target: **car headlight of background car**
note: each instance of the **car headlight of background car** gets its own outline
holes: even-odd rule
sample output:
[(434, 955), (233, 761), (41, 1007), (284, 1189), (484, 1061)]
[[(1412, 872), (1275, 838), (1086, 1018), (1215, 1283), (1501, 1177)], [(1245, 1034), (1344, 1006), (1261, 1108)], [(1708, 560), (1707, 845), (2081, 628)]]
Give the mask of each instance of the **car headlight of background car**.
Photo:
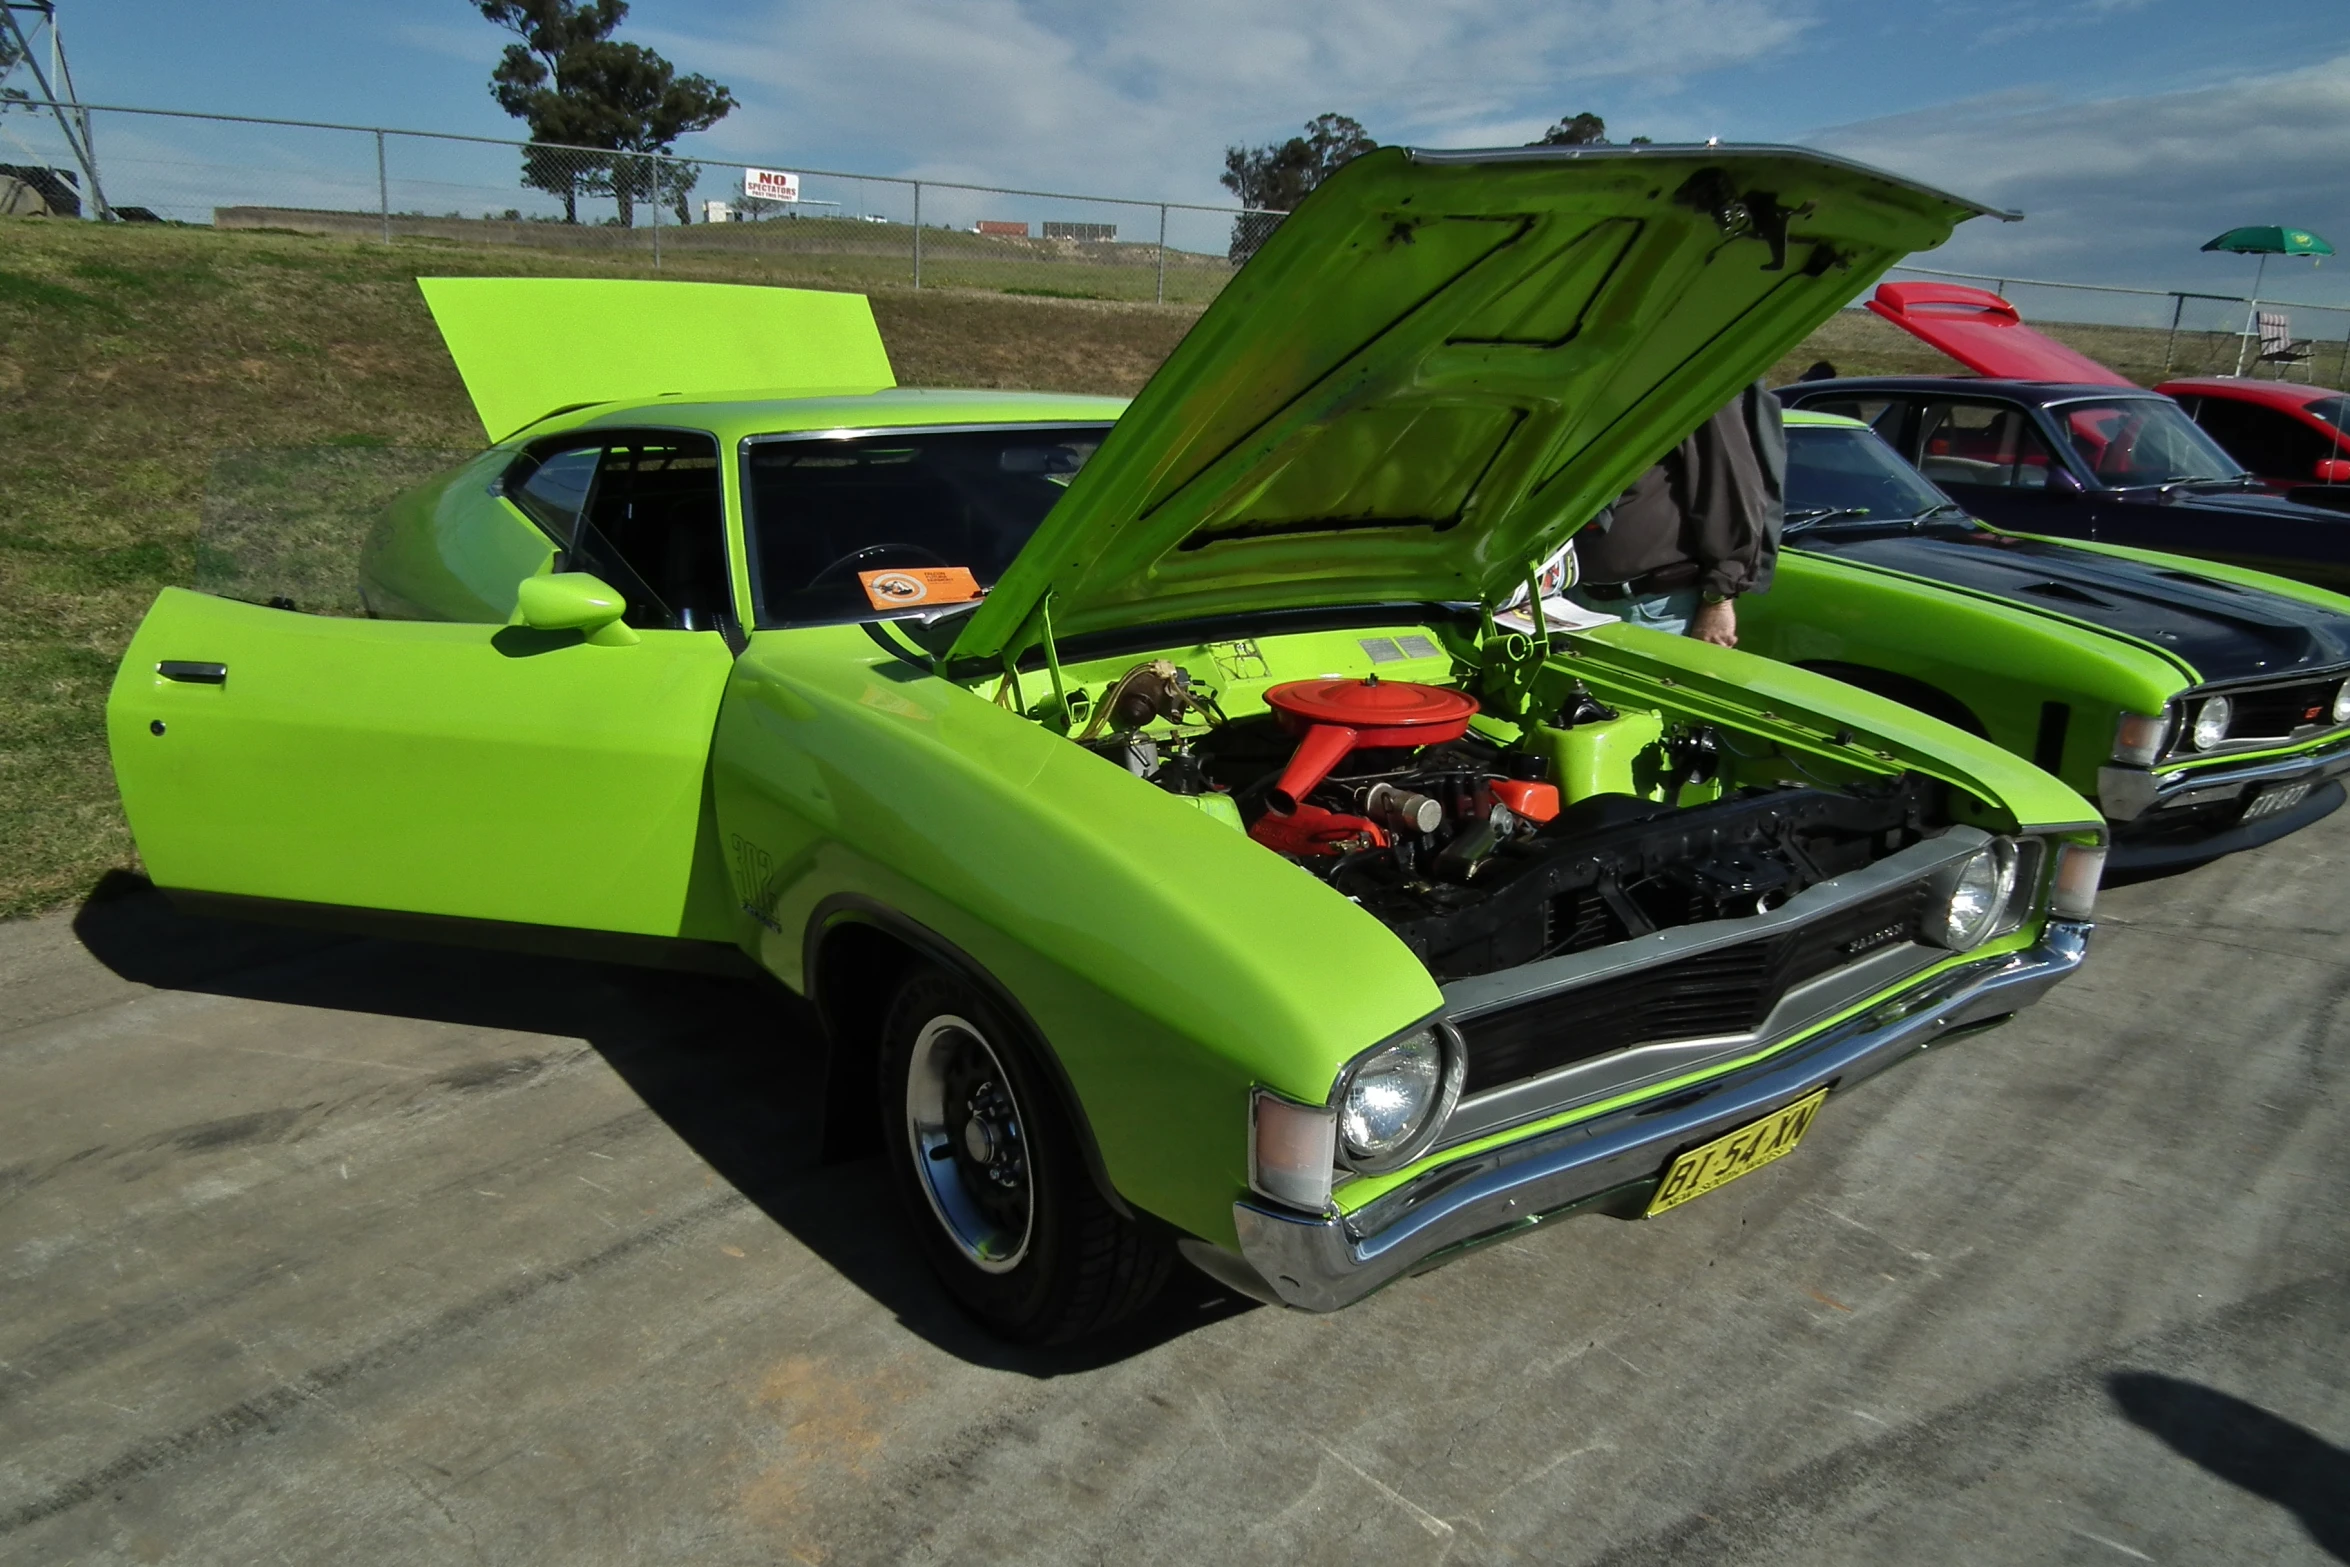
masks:
[(2350, 724), (2350, 681), (2346, 681), (2338, 689), (2331, 708), (2331, 722), (2337, 726)]
[(2191, 744), (2198, 750), (2211, 750), (2224, 743), (2228, 736), (2233, 718), (2233, 703), (2226, 696), (2215, 696), (2203, 700), (2195, 709), (2190, 735)]
[(1961, 953), (1980, 945), (1997, 930), (2017, 887), (2018, 851), (2012, 840), (1994, 839), (1938, 876), (1933, 885), (1933, 897), (1924, 914), (1922, 936), (1931, 943)]

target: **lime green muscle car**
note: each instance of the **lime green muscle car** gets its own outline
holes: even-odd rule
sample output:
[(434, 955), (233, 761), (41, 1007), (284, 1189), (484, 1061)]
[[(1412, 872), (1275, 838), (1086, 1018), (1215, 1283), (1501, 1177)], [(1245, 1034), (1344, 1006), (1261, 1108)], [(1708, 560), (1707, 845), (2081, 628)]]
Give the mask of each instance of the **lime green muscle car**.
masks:
[(1568, 636), (1495, 624), (1493, 614), (1582, 520), (1896, 258), (1942, 240), (1970, 204), (1800, 149), (1380, 151), (1347, 167), (1279, 227), (1130, 407), (1089, 397), (897, 390), (863, 299), (783, 290), (613, 281), (426, 280), (426, 295), (495, 445), (397, 504), (364, 552), (366, 619), (325, 617), (167, 590), (129, 647), (108, 710), (116, 775), (147, 866), (159, 886), (233, 910), (534, 944), (592, 935), (655, 960), (746, 959), (812, 999), (829, 1032), (828, 1141), (879, 1147), (945, 1287), (999, 1333), (1045, 1341), (1096, 1330), (1146, 1301), (1177, 1256), (1259, 1298), (1330, 1310), (1468, 1246), (1570, 1211), (1661, 1212), (1789, 1151), (1819, 1108), (1877, 1070), (2023, 1007), (2083, 960), (2104, 829), (2077, 794), (1994, 745), (1813, 672), (1620, 625)]
[(2016, 534), (1979, 523), (1857, 419), (1798, 409), (1788, 411), (1787, 532), (1774, 585), (1741, 606), (1741, 647), (1833, 675), (1995, 740), (2097, 801), (2114, 832), (2108, 870), (2148, 871), (2195, 863), (2285, 837), (2341, 807), (2350, 766), (2350, 597), (2246, 568), (2108, 544)]

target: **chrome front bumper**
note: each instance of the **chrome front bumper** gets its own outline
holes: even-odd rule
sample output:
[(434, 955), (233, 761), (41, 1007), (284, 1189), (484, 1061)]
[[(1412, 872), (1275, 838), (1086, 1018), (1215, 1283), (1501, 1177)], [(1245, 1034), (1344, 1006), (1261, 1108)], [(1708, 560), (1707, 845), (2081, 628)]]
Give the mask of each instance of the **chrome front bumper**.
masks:
[[(2344, 802), (2336, 782), (2350, 774), (2350, 739), (2296, 755), (2232, 765), (2218, 765), (2159, 774), (2111, 765), (2099, 771), (2099, 805), (2115, 826), (2107, 871), (2149, 871), (2197, 863), (2281, 838), (2330, 813)], [(2194, 831), (2192, 821), (2166, 822), (2167, 813), (2239, 800), (2257, 788), (2307, 781), (2312, 787), (2307, 801), (2252, 821), (2229, 818), (2203, 832)]]
[(2350, 738), (2305, 753), (2238, 764), (2186, 768), (2162, 774), (2113, 764), (2099, 769), (2099, 805), (2113, 823), (2138, 822), (2170, 810), (2237, 799), (2253, 786), (2308, 780), (2321, 783), (2350, 773)]
[(1841, 1091), (1935, 1044), (1952, 1031), (2004, 1016), (2028, 1005), (2082, 964), (2091, 928), (2087, 923), (2051, 922), (2035, 947), (1956, 967), (1772, 1058), (1693, 1088), (1441, 1165), (1351, 1214), (1316, 1217), (1247, 1199), (1234, 1204), (1241, 1257), (1192, 1241), (1183, 1250), (1203, 1270), (1248, 1293), (1307, 1310), (1330, 1311), (1350, 1304), (1397, 1278), (1465, 1249), (1657, 1178), (1673, 1156), (1827, 1085)]

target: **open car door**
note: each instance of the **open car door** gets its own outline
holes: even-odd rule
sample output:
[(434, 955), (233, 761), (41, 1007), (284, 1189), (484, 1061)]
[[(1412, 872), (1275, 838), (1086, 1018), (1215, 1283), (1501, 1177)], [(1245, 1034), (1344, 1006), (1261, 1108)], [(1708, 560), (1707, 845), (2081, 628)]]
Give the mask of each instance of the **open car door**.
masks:
[(724, 876), (706, 801), (707, 754), (733, 655), (718, 632), (643, 630), (629, 646), (516, 626), (331, 618), (165, 589), (124, 656), (108, 704), (109, 745), (127, 813), (148, 872), (165, 889), (666, 937), (729, 938)]

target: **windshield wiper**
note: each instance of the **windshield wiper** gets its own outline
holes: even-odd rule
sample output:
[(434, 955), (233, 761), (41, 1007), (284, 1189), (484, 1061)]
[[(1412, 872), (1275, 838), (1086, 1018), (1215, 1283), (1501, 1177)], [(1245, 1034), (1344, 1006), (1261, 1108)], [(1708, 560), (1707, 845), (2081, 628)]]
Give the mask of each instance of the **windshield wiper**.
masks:
[(2238, 491), (2261, 485), (2262, 481), (2255, 475), (2247, 473), (2239, 475), (2174, 479), (2140, 487), (2154, 489), (2158, 495), (2167, 495), (2175, 491), (2203, 491), (2222, 488)]
[(1867, 519), (1871, 509), (1863, 507), (1813, 507), (1790, 510), (1785, 515), (1784, 531), (1793, 532), (1824, 522), (1846, 519)]
[(1973, 519), (1971, 513), (1964, 507), (1955, 502), (1943, 501), (1916, 515), (1911, 520), (1913, 526), (1927, 523), (1944, 516), (1953, 514), (1971, 523)]

